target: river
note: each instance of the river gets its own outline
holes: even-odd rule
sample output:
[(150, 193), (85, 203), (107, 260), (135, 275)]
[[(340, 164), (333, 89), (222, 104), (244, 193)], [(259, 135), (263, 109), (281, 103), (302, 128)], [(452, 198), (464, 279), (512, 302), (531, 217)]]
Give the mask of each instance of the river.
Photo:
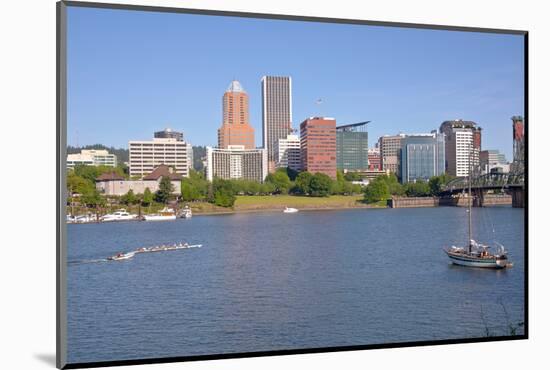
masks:
[[(507, 247), (514, 268), (498, 271), (452, 266), (441, 248), (450, 244), (465, 245), (467, 238), (467, 217), (464, 208), (440, 207), (408, 209), (363, 209), (332, 211), (311, 211), (288, 214), (276, 212), (202, 216), (165, 222), (130, 222), (68, 225), (68, 361), (72, 363), (306, 348), (314, 348), (427, 340), (484, 337), (488, 329), (491, 335), (509, 335), (508, 322), (514, 325), (524, 320), (524, 210), (505, 207), (473, 208), (474, 236), (478, 241), (489, 242), (496, 240)], [(100, 261), (105, 257), (140, 247), (181, 241), (203, 244), (203, 248), (140, 254), (127, 261)]]

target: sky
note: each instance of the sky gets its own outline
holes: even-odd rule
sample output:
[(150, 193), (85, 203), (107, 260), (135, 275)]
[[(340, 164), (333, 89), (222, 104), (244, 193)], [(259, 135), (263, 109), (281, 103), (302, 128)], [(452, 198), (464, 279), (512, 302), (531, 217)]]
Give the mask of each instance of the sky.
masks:
[(263, 75), (292, 76), (293, 127), (297, 129), (302, 121), (311, 116), (335, 117), (337, 125), (368, 121), (369, 146), (373, 146), (380, 136), (401, 133), (426, 133), (438, 128), (443, 121), (454, 119), (474, 120), (483, 128), (481, 149), (498, 149), (512, 160), (512, 115), (524, 115), (524, 49), (522, 36), (497, 34), (276, 20), (69, 7), (67, 62), (68, 144), (80, 146), (99, 143), (127, 149), (129, 140), (150, 140), (155, 132), (167, 127), (184, 132), (185, 139), (195, 145), (217, 146), (217, 130), (222, 122), (222, 96), (232, 80), (237, 78), (249, 95), (250, 123), (255, 128), (256, 146), (261, 146), (261, 79)]

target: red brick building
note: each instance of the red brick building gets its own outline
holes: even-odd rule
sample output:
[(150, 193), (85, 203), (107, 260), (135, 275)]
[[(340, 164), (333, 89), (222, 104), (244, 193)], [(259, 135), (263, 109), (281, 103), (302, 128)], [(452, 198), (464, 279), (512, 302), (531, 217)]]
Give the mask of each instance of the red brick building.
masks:
[(223, 121), (222, 125), (218, 130), (218, 148), (226, 149), (231, 145), (243, 145), (245, 149), (255, 149), (254, 134), (254, 130), (249, 121), (248, 95), (239, 82), (235, 80), (233, 80), (223, 96)]
[(300, 124), (301, 147), (302, 169), (313, 174), (318, 173), (323, 173), (329, 176), (333, 179), (336, 179), (336, 120), (332, 118), (318, 117), (311, 117)]
[(368, 150), (368, 164), (369, 170), (382, 170), (382, 159), (379, 148), (373, 148)]

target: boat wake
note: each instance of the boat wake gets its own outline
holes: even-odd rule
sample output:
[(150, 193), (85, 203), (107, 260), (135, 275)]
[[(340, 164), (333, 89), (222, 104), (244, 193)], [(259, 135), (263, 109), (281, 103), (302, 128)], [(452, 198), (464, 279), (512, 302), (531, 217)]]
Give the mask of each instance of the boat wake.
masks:
[(68, 261), (67, 264), (70, 265), (77, 265), (95, 263), (106, 262), (109, 260), (105, 258), (101, 258), (103, 259), (98, 259), (82, 260)]
[(115, 255), (105, 258), (99, 259), (81, 260), (69, 261), (67, 265), (77, 265), (84, 264), (105, 262), (116, 261), (128, 260), (132, 258), (137, 254), (142, 253), (148, 253), (170, 251), (184, 249), (201, 248), (203, 244), (190, 245), (187, 243), (178, 243), (180, 244), (166, 245), (162, 245), (150, 247), (144, 247), (128, 252), (121, 252)]

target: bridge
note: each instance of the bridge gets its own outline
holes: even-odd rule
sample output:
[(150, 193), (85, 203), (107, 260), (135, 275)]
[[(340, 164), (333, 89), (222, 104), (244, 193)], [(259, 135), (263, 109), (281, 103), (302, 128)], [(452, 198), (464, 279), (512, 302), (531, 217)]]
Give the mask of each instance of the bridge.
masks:
[[(473, 177), (471, 184), (473, 205), (480, 207), (484, 205), (484, 198), (488, 190), (501, 190), (502, 192), (509, 193), (512, 197), (512, 203), (513, 207), (524, 207), (524, 173), (510, 172), (512, 173), (491, 173), (479, 176)], [(451, 180), (442, 190), (443, 195), (451, 196), (462, 195), (467, 197), (468, 187), (468, 177), (461, 177)]]

